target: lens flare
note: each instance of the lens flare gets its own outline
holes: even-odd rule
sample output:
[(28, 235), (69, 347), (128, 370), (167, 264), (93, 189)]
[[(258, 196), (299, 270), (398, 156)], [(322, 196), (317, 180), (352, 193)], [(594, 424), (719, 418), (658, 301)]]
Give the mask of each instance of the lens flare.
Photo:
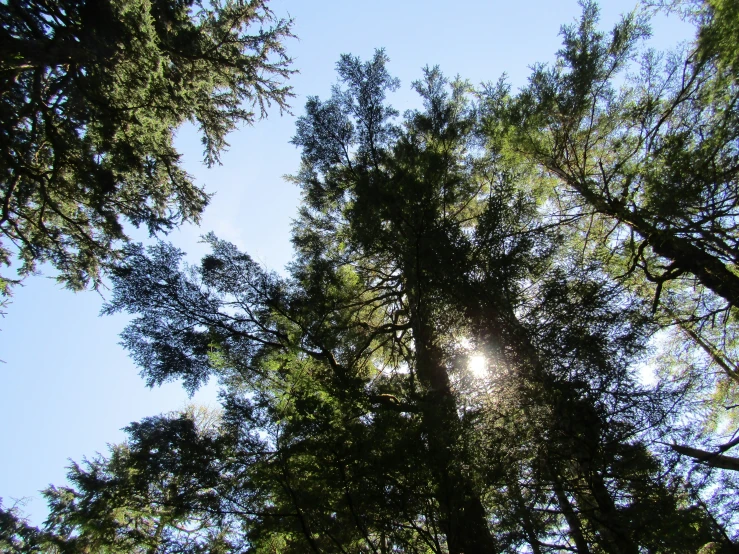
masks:
[(469, 357), (468, 364), (468, 369), (472, 374), (476, 378), (480, 378), (485, 376), (487, 372), (487, 363), (486, 358), (482, 355), (475, 354)]

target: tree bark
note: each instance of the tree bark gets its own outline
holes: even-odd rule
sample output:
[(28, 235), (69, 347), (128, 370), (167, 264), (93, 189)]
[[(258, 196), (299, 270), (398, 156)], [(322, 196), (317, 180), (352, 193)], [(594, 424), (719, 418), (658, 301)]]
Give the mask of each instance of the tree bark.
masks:
[(526, 539), (532, 550), (532, 554), (543, 554), (538, 536), (530, 516), (530, 511), (528, 506), (526, 506), (520, 486), (515, 477), (507, 483), (508, 488), (511, 493), (516, 504), (516, 510), (520, 519), (521, 523)]
[[(639, 549), (624, 528), (621, 517), (605, 484), (601, 475), (595, 471), (591, 471), (587, 464), (580, 463), (581, 469), (586, 476), (589, 490), (595, 502), (591, 518), (596, 525), (606, 551), (612, 554), (639, 554)], [(585, 511), (581, 507), (581, 512)]]
[(428, 440), (429, 458), (435, 478), (436, 497), (443, 515), (442, 528), (446, 536), (449, 554), (484, 554), (497, 552), (496, 542), (489, 528), (484, 507), (475, 488), (463, 471), (458, 456), (460, 451), (459, 420), (456, 403), (440, 350), (435, 343), (435, 332), (429, 321), (427, 311), (415, 286), (410, 286), (409, 298), (411, 306), (410, 316), (416, 355), (416, 371), (419, 381), (426, 390), (421, 413)]
[(739, 471), (739, 458), (724, 455), (695, 448), (674, 444), (670, 446), (675, 452), (692, 458), (697, 462), (703, 463), (709, 466), (724, 469), (735, 471)]
[(564, 490), (558, 477), (553, 477), (553, 486), (556, 497), (566, 521), (570, 530), (570, 534), (575, 544), (576, 549), (579, 554), (588, 554), (590, 553), (587, 541), (585, 540), (579, 518), (575, 512)]

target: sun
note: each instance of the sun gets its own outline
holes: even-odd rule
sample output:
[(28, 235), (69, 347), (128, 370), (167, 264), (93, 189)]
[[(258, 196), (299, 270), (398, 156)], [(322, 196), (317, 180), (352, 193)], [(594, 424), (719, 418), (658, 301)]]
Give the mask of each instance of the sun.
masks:
[(485, 376), (487, 372), (487, 362), (485, 356), (477, 354), (469, 356), (468, 361), (468, 369), (472, 374), (476, 378), (480, 378)]

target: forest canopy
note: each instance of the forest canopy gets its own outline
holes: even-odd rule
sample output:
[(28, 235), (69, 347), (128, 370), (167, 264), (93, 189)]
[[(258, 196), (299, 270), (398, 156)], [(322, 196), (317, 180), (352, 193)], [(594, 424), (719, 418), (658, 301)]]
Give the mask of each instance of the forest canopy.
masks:
[(203, 237), (211, 251), (197, 264), (186, 264), (183, 252), (170, 243), (125, 246), (121, 263), (112, 270), (113, 294), (103, 312), (133, 316), (121, 339), (150, 387), (178, 379), (189, 392), (216, 378), (221, 386), (219, 410), (195, 408), (144, 419), (127, 427), (128, 439), (105, 455), (71, 465), (68, 484), (44, 491), (51, 512), (45, 526), (34, 528), (12, 507), (0, 511), (0, 547), (17, 552), (230, 552), (451, 553), (727, 553), (739, 550), (737, 511), (739, 375), (736, 334), (739, 287), (738, 256), (739, 90), (735, 65), (736, 43), (719, 38), (735, 23), (730, 2), (680, 3), (696, 26), (696, 41), (672, 53), (655, 53), (643, 45), (650, 32), (648, 8), (626, 15), (610, 31), (599, 28), (597, 4), (585, 1), (579, 22), (562, 28), (562, 45), (553, 64), (534, 66), (527, 86), (514, 91), (504, 78), (479, 88), (427, 66), (413, 86), (421, 107), (400, 114), (387, 99), (400, 85), (383, 50), (367, 60), (344, 54), (336, 65), (338, 80), (329, 98), (309, 97), (292, 141), (301, 153), (301, 168), (291, 179), (303, 194), (293, 231), (294, 259), (283, 276), (211, 233)]
[[(91, 1), (67, 0), (32, 0), (0, 2), (0, 213), (0, 262), (7, 265), (16, 260), (20, 279), (33, 272), (46, 261), (57, 271), (57, 280), (73, 290), (100, 285), (102, 275), (119, 260), (132, 226), (144, 226), (150, 234), (165, 233), (182, 222), (197, 222), (211, 195), (199, 188), (182, 167), (181, 156), (173, 144), (174, 132), (188, 121), (198, 126), (207, 165), (218, 163), (229, 132), (266, 114), (271, 103), (284, 110), (291, 93), (284, 80), (293, 72), (283, 44), (291, 35), (291, 22), (276, 18), (263, 0), (119, 0)], [(3, 290), (18, 280), (4, 275)]]

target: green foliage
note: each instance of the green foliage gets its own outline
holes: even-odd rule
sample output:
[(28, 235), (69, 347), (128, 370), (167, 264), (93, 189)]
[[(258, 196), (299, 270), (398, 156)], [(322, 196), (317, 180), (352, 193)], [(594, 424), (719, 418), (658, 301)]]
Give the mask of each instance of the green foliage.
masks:
[(729, 0), (706, 0), (705, 4), (708, 12), (708, 20), (701, 28), (699, 38), (699, 53), (705, 58), (716, 57), (721, 65), (731, 70), (735, 76), (739, 67), (739, 47), (735, 38), (739, 35), (739, 8), (736, 3)]
[(59, 271), (58, 280), (74, 290), (99, 284), (100, 275), (121, 257), (120, 245), (128, 240), (124, 225), (145, 226), (151, 234), (165, 232), (183, 221), (197, 222), (209, 198), (180, 166), (180, 155), (172, 145), (174, 132), (187, 120), (199, 126), (207, 164), (217, 163), (228, 133), (241, 123), (251, 123), (273, 103), (283, 110), (291, 91), (282, 82), (292, 73), (282, 43), (290, 36), (290, 22), (275, 19), (263, 0), (227, 0), (221, 1), (115, 0), (95, 1), (41, 0), (26, 2), (6, 2), (0, 5), (0, 43), (4, 55), (0, 65), (0, 188), (0, 230), (5, 240), (0, 255), (6, 261), (11, 252), (21, 260), (20, 276), (32, 273), (39, 262), (49, 262)]
[[(709, 433), (726, 424), (716, 404), (736, 398), (732, 380), (700, 376), (699, 363), (732, 374), (733, 327), (707, 328), (713, 316), (731, 313), (732, 290), (734, 170), (706, 175), (706, 167), (734, 160), (733, 112), (707, 67), (689, 57), (660, 68), (654, 55), (644, 57), (641, 74), (617, 90), (613, 80), (636, 63), (636, 46), (649, 33), (645, 17), (628, 15), (610, 35), (598, 31), (596, 5), (586, 2), (580, 24), (563, 29), (564, 44), (555, 67), (536, 66), (529, 86), (514, 96), (503, 81), (479, 95), (463, 80), (448, 81), (437, 68), (427, 68), (415, 87), (423, 107), (400, 116), (385, 99), (397, 86), (381, 50), (366, 62), (345, 54), (337, 65), (339, 80), (328, 100), (310, 97), (292, 142), (302, 150), (302, 167), (293, 178), (304, 199), (292, 234), (296, 255), (285, 278), (267, 271), (231, 244), (207, 235), (211, 251), (196, 267), (182, 264), (183, 253), (170, 244), (125, 247), (126, 259), (113, 272), (114, 293), (105, 313), (126, 312), (134, 316), (122, 337), (150, 386), (177, 378), (191, 392), (211, 377), (220, 380), (222, 411), (209, 415), (193, 412), (151, 418), (128, 427), (129, 440), (103, 457), (70, 468), (71, 486), (46, 491), (52, 510), (44, 532), (57, 544), (72, 551), (474, 553), (501, 552), (655, 553), (734, 552), (735, 476), (716, 471), (717, 455), (739, 444), (736, 440), (687, 464), (678, 454), (696, 450), (668, 443), (701, 438), (688, 411), (716, 394), (701, 422)], [(643, 383), (638, 370), (656, 330), (674, 324), (697, 345), (669, 358), (655, 384)], [(482, 357), (488, 371), (474, 376), (469, 362)], [(699, 300), (690, 293), (693, 278), (701, 285)]]
[(672, 350), (673, 361), (661, 360), (675, 371), (662, 373), (667, 379), (678, 379), (694, 401), (701, 404), (694, 432), (703, 424), (701, 440), (712, 449), (729, 440), (734, 432), (732, 405), (737, 389), (736, 310), (739, 300), (737, 209), (739, 89), (732, 64), (736, 51), (728, 37), (736, 23), (736, 2), (657, 2), (675, 10), (681, 9), (698, 24), (696, 43), (673, 53), (659, 53), (643, 48), (642, 41), (649, 33), (648, 20), (639, 12), (628, 15), (608, 34), (597, 29), (598, 12), (596, 4), (587, 1), (579, 24), (562, 28), (564, 44), (554, 65), (534, 67), (528, 86), (514, 95), (503, 81), (484, 91), (485, 133), (489, 147), (505, 158), (527, 163), (554, 181), (540, 204), (552, 220), (567, 224), (559, 227), (584, 260), (597, 259), (610, 278), (625, 284), (633, 293), (650, 302), (657, 324), (675, 334), (681, 344)]
[[(608, 35), (596, 30), (598, 13), (595, 4), (587, 2), (580, 25), (563, 28), (564, 45), (555, 65), (535, 67), (529, 86), (513, 97), (505, 87), (490, 88), (487, 95), (488, 131), (492, 149), (512, 149), (570, 187), (554, 190), (561, 216), (580, 219), (586, 243), (595, 244), (620, 262), (616, 272), (629, 275), (638, 271), (643, 279), (654, 284), (654, 307), (659, 305), (663, 289), (681, 290), (698, 283), (732, 307), (739, 302), (739, 279), (735, 273), (737, 236), (734, 222), (737, 204), (737, 93), (736, 80), (690, 51), (663, 56), (650, 51), (639, 52), (639, 43), (649, 32), (645, 17), (631, 14)], [(699, 306), (699, 316), (717, 312), (716, 306)]]
[(46, 530), (55, 537), (60, 552), (239, 552), (239, 547), (227, 539), (231, 519), (226, 514), (218, 514), (217, 489), (225, 480), (221, 472), (230, 452), (228, 441), (217, 436), (211, 413), (192, 410), (188, 413), (148, 419), (128, 426), (129, 443), (113, 448), (108, 459), (98, 458), (70, 468), (69, 480), (72, 487), (51, 487), (44, 492), (51, 508)]
[(44, 533), (29, 525), (23, 518), (18, 507), (4, 508), (0, 501), (0, 547), (4, 552), (15, 554), (41, 552), (43, 548), (49, 546), (47, 539)]
[[(423, 109), (406, 113), (400, 122), (384, 98), (399, 85), (388, 73), (381, 50), (369, 63), (344, 55), (337, 66), (340, 81), (329, 100), (310, 98), (293, 142), (303, 150), (302, 170), (292, 179), (303, 189), (304, 201), (293, 235), (297, 254), (286, 279), (263, 270), (247, 255), (211, 235), (206, 238), (212, 250), (198, 266), (182, 267), (182, 253), (170, 245), (128, 248), (126, 261), (113, 273), (114, 294), (106, 312), (126, 311), (135, 316), (122, 338), (151, 384), (180, 378), (191, 391), (213, 375), (223, 384), (222, 414), (210, 433), (197, 432), (191, 416), (160, 418), (129, 427), (130, 440), (106, 458), (71, 468), (72, 489), (50, 489), (53, 510), (48, 529), (80, 544), (161, 544), (183, 544), (180, 526), (206, 520), (232, 547), (252, 552), (475, 552), (574, 549), (580, 552), (694, 552), (720, 535), (675, 479), (670, 479), (653, 440), (667, 432), (682, 390), (639, 385), (634, 371), (654, 327), (644, 302), (607, 277), (609, 266), (594, 256), (584, 261), (577, 241), (543, 209), (541, 193), (550, 189), (529, 164), (479, 145), (486, 128), (467, 82), (447, 80), (434, 68), (413, 86), (423, 100)], [(471, 347), (488, 361), (489, 375), (472, 379), (467, 366)], [(210, 540), (194, 532), (196, 545)]]

